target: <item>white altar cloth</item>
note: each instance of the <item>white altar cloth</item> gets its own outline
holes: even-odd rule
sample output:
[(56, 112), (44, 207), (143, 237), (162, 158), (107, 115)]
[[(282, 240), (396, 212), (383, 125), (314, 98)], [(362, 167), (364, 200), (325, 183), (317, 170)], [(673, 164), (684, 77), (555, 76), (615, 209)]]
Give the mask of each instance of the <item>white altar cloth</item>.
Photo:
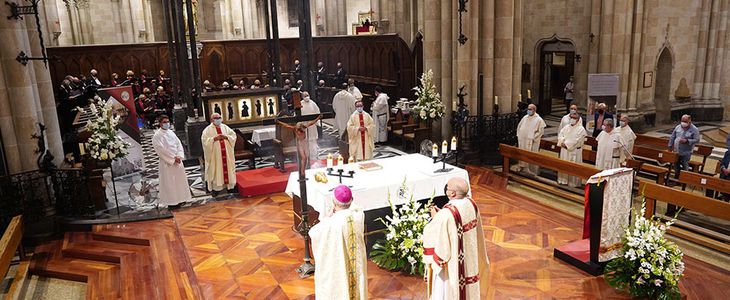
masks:
[(268, 127), (264, 128), (256, 129), (252, 131), (252, 136), (251, 141), (256, 144), (260, 146), (262, 141), (265, 141), (274, 139), (276, 135), (275, 131), (275, 127), (271, 126), (273, 127)]
[[(350, 186), (353, 193), (354, 203), (366, 211), (390, 206), (387, 199), (389, 191), (394, 205), (405, 204), (410, 198), (409, 193), (413, 193), (413, 200), (427, 199), (444, 195), (443, 187), (451, 177), (461, 177), (469, 182), (468, 171), (448, 164), (445, 166), (453, 169), (447, 173), (434, 173), (433, 171), (442, 167), (442, 163), (433, 164), (433, 159), (419, 154), (410, 154), (401, 156), (372, 160), (384, 168), (372, 171), (359, 170), (357, 163), (351, 165), (345, 164), (345, 171), (355, 169), (354, 178), (343, 178), (343, 184)], [(308, 203), (319, 213), (330, 212), (332, 208), (333, 190), (339, 183), (337, 176), (328, 176), (328, 183), (324, 184), (315, 181), (314, 176), (316, 172), (326, 172), (326, 168), (306, 170)], [(285, 192), (291, 197), (300, 194), (297, 172), (291, 172)], [(406, 196), (399, 196), (399, 190), (405, 178), (408, 192)]]

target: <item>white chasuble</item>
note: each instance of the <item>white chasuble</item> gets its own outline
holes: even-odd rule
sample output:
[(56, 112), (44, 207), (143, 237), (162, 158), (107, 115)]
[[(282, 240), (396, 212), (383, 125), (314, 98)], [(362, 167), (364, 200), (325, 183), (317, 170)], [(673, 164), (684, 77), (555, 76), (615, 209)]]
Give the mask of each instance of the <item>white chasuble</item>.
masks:
[[(522, 149), (534, 152), (538, 152), (542, 135), (543, 135), (546, 124), (539, 114), (535, 113), (533, 116), (525, 115), (518, 124), (517, 131), (518, 145), (520, 149)], [(535, 165), (529, 165), (524, 162), (518, 162), (521, 169), (527, 168), (529, 173), (537, 176), (539, 168)]]
[(364, 212), (352, 204), (349, 209), (336, 211), (332, 216), (322, 218), (319, 223), (312, 227), (309, 232), (311, 239), (313, 255), (315, 260), (315, 298), (320, 299), (367, 299), (367, 260), (364, 239)]
[[(560, 130), (558, 137), (558, 144), (561, 148), (560, 153), (560, 158), (564, 160), (576, 163), (582, 163), (582, 149), (587, 133), (581, 123), (576, 123), (576, 125), (569, 125)], [(558, 173), (558, 184), (569, 185), (573, 187), (578, 187), (582, 186), (582, 181), (579, 177)]]
[[(309, 154), (310, 161), (316, 161), (318, 158), (318, 146), (317, 142), (318, 136), (318, 130), (317, 128), (319, 125), (315, 126), (311, 126), (307, 128), (308, 156)], [(302, 104), (301, 111), (301, 115), (307, 115), (320, 114), (320, 109), (314, 101), (309, 100), (305, 100), (300, 103)]]
[(347, 91), (354, 96), (357, 101), (361, 101), (363, 98), (363, 96), (359, 89), (355, 86), (348, 86)]
[[(375, 125), (371, 116), (366, 112), (358, 113), (360, 112), (354, 112), (351, 116), (347, 124), (347, 128), (350, 158), (351, 157), (358, 161), (372, 160), (374, 147), (374, 139)], [(360, 130), (361, 126), (365, 128), (365, 132)]]
[[(624, 126), (616, 128), (616, 129), (620, 134), (624, 142), (625, 142), (626, 150), (633, 152), (633, 146), (635, 141), (637, 137), (629, 125)], [(621, 151), (620, 160), (621, 163), (625, 162), (628, 157), (627, 151)]]
[(158, 129), (155, 133), (152, 139), (153, 147), (159, 158), (159, 200), (158, 205), (163, 206), (176, 205), (191, 200), (191, 195), (184, 166), (182, 162), (175, 164), (175, 157), (179, 157), (184, 160), (184, 149), (179, 139), (172, 130)]
[(333, 99), (332, 106), (335, 113), (335, 127), (338, 131), (340, 136), (343, 135), (350, 117), (356, 109), (355, 106), (356, 98), (346, 90), (342, 90), (335, 94)]
[(596, 156), (596, 168), (600, 170), (606, 170), (620, 167), (620, 157), (622, 149), (622, 144), (625, 145), (625, 144), (619, 132), (614, 130), (609, 133), (603, 130), (596, 138), (598, 144)]
[[(234, 148), (237, 136), (234, 130), (230, 129), (227, 125), (223, 124), (217, 126), (211, 124), (204, 129), (201, 138), (204, 152), (205, 162), (205, 180), (210, 191), (220, 191), (224, 189), (232, 189), (236, 183), (235, 165)], [(217, 141), (214, 138), (220, 135), (228, 137)]]
[(471, 199), (454, 199), (444, 206), (426, 226), (423, 233), (424, 261), (426, 268), (426, 276), (429, 296), (431, 300), (447, 299), (452, 300), (480, 299), (480, 292), (486, 291), (489, 271), (489, 261), (487, 256), (482, 223), (476, 203)]
[(380, 93), (375, 100), (372, 107), (373, 118), (375, 122), (375, 142), (386, 142), (388, 134), (387, 126), (389, 115), (388, 95), (384, 93)]

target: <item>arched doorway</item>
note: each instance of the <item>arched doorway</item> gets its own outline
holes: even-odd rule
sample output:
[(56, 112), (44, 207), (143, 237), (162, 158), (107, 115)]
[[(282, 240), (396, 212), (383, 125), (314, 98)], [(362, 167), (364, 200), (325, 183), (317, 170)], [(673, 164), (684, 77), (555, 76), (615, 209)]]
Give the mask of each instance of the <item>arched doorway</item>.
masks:
[(664, 48), (659, 57), (657, 64), (655, 83), (654, 101), (655, 111), (655, 125), (664, 124), (671, 122), (671, 106), (670, 102), (671, 86), (672, 58), (668, 48)]
[(540, 114), (547, 115), (554, 111), (559, 112), (566, 112), (563, 102), (564, 97), (563, 88), (568, 82), (570, 77), (574, 75), (574, 67), (575, 47), (570, 41), (562, 41), (554, 37), (552, 40), (546, 41), (539, 47), (540, 59), (539, 88), (538, 110)]

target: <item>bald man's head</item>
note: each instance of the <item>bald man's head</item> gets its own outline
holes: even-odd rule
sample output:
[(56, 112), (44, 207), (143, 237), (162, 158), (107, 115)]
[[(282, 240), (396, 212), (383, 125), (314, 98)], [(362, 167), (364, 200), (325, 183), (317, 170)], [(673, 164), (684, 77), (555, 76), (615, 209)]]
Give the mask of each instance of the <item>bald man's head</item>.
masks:
[(446, 196), (450, 199), (464, 199), (467, 195), (469, 190), (469, 186), (465, 179), (456, 177), (450, 179), (447, 183), (446, 188)]

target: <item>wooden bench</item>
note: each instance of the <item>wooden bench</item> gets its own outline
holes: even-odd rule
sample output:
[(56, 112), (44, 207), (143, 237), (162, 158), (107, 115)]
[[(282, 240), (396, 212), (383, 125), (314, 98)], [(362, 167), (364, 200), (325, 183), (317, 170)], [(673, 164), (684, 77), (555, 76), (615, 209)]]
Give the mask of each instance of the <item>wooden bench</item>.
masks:
[[(660, 182), (659, 177), (661, 177), (661, 184), (663, 184), (669, 179), (669, 175), (674, 165), (678, 159), (678, 154), (674, 152), (663, 150), (659, 150), (638, 145), (634, 145), (633, 152), (634, 157), (645, 162), (641, 165), (641, 171), (657, 176), (657, 182)], [(654, 164), (645, 163), (647, 162), (654, 163)]]
[[(692, 161), (690, 159), (689, 164), (688, 162), (691, 171), (699, 173), (703, 173), (705, 166), (708, 157), (712, 155), (714, 148), (713, 146), (698, 144), (694, 147), (692, 155), (698, 156), (702, 158), (702, 162)], [(652, 148), (660, 150), (668, 149), (669, 140), (665, 138), (654, 137), (645, 135), (639, 134), (635, 142), (635, 145), (640, 145), (648, 148)]]
[[(663, 202), (673, 205), (682, 207), (703, 214), (707, 216), (719, 218), (725, 220), (730, 220), (730, 203), (720, 201), (685, 191), (678, 190), (648, 182), (641, 182), (640, 189), (645, 197), (646, 205), (645, 217), (649, 218), (655, 215), (656, 211), (657, 202)], [(678, 221), (668, 232), (674, 235), (725, 253), (730, 253), (730, 243), (721, 241), (707, 236), (713, 234), (702, 228), (694, 228), (694, 231), (700, 232), (700, 234), (681, 228), (682, 222)]]
[(252, 169), (256, 169), (256, 164), (255, 160), (256, 156), (253, 150), (253, 143), (245, 138), (245, 135), (238, 129), (234, 129), (237, 135), (236, 142), (234, 146), (234, 154), (235, 160), (241, 160), (248, 159), (249, 163), (249, 167)]
[(722, 179), (721, 178), (692, 172), (681, 172), (678, 182), (682, 185), (682, 190), (686, 190), (687, 186), (698, 188), (702, 188), (718, 193), (730, 194), (730, 180)]
[(16, 299), (26, 277), (28, 271), (29, 263), (26, 259), (25, 252), (22, 246), (21, 242), (23, 234), (23, 225), (22, 216), (19, 215), (12, 218), (0, 241), (0, 274), (0, 278), (5, 278), (9, 270), (12, 260), (18, 251), (21, 262), (19, 265), (16, 273), (6, 295), (6, 299)]
[(597, 147), (598, 143), (595, 137), (590, 136), (586, 136), (586, 141), (585, 139), (584, 145), (592, 147), (591, 148), (591, 150), (596, 151), (597, 151)]

